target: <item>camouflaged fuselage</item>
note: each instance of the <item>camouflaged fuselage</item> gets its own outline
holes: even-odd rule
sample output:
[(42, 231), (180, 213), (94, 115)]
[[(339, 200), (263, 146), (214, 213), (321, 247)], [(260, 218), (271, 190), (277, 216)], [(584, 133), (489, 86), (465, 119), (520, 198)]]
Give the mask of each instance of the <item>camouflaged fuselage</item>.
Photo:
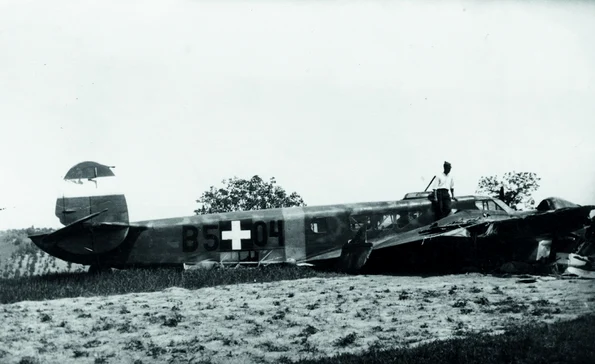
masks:
[[(103, 192), (97, 188), (97, 178), (113, 177), (108, 167), (91, 162), (84, 162), (70, 169), (68, 174), (74, 177), (75, 194), (61, 196), (56, 203), (56, 214), (65, 227), (55, 232), (31, 237), (36, 245), (51, 255), (73, 263), (117, 268), (171, 266), (204, 262), (224, 264), (258, 264), (281, 263), (333, 264), (338, 261), (360, 268), (371, 255), (372, 260), (387, 260), (389, 264), (403, 259), (413, 261), (413, 255), (433, 256), (446, 261), (469, 252), (477, 255), (477, 246), (468, 245), (479, 236), (485, 236), (493, 242), (484, 246), (488, 255), (532, 256), (540, 240), (584, 228), (583, 219), (595, 207), (589, 206), (580, 207), (562, 199), (548, 198), (538, 206), (538, 211), (515, 212), (498, 199), (485, 196), (459, 196), (452, 206), (454, 213), (436, 222), (431, 192), (408, 193), (402, 200), (243, 211), (129, 222), (127, 203), (123, 194)], [(421, 248), (426, 240), (434, 240), (433, 244)], [(452, 248), (443, 241), (456, 242), (456, 247)], [(507, 240), (507, 245), (501, 245), (503, 239)]]

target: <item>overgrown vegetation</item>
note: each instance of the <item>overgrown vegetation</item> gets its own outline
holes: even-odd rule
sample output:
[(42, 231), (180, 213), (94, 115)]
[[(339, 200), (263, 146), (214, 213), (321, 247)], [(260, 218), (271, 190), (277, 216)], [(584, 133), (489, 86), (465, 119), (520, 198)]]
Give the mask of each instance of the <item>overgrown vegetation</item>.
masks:
[(413, 348), (398, 348), (387, 350), (374, 346), (368, 351), (358, 354), (345, 354), (332, 357), (310, 360), (293, 361), (288, 358), (278, 361), (285, 363), (308, 364), (318, 364), (393, 363), (416, 364), (463, 363), (499, 364), (504, 363), (521, 363), (525, 364), (550, 363), (578, 364), (595, 362), (595, 314), (590, 314), (571, 321), (561, 322), (553, 324), (532, 324), (521, 326), (511, 326), (504, 334), (492, 336), (487, 334), (475, 334), (464, 337), (429, 343)]
[(221, 181), (226, 186), (219, 188), (211, 186), (209, 190), (204, 192), (198, 200), (199, 208), (193, 211), (197, 214), (221, 213), (225, 212), (238, 211), (257, 210), (297, 206), (305, 206), (304, 201), (300, 195), (294, 192), (288, 195), (285, 189), (278, 185), (274, 177), (267, 182), (257, 175), (249, 179), (242, 179), (236, 177)]
[(182, 271), (176, 271), (172, 269), (162, 269), (150, 270), (141, 269), (117, 271), (93, 275), (86, 273), (57, 273), (40, 276), (26, 277), (7, 279), (0, 279), (0, 304), (12, 303), (27, 300), (36, 301), (72, 297), (102, 296), (138, 292), (155, 292), (171, 287), (179, 287), (189, 289), (195, 289), (220, 285), (247, 283), (255, 283), (316, 277), (326, 277), (339, 276), (339, 274), (330, 272), (319, 272), (309, 268), (290, 266), (271, 265), (257, 268), (215, 269), (201, 269)]
[[(531, 194), (540, 187), (539, 182), (542, 179), (532, 172), (519, 172), (513, 171), (505, 173), (502, 177), (495, 176), (484, 176), (479, 180), (476, 193), (484, 193), (492, 197), (499, 198), (510, 207), (517, 210), (522, 209), (529, 209), (534, 208), (535, 202)], [(503, 196), (500, 196), (500, 189), (503, 188)]]

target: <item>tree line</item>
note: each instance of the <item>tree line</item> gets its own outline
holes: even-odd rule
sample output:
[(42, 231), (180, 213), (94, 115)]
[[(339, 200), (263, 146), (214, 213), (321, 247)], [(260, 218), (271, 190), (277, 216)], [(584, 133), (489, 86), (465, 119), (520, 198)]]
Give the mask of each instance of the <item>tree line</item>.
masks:
[[(279, 186), (274, 177), (267, 181), (256, 175), (249, 179), (244, 179), (236, 177), (222, 181), (223, 187), (212, 186), (195, 201), (200, 205), (193, 213), (199, 215), (204, 214), (277, 208), (299, 206), (306, 206), (303, 199), (297, 192), (287, 193), (283, 187)], [(534, 208), (535, 202), (531, 194), (539, 188), (540, 179), (534, 172), (519, 172), (513, 171), (500, 176), (482, 176), (478, 182), (476, 193), (483, 194), (496, 198), (501, 198), (507, 205), (516, 210), (529, 209)], [(505, 193), (500, 196), (501, 187)]]

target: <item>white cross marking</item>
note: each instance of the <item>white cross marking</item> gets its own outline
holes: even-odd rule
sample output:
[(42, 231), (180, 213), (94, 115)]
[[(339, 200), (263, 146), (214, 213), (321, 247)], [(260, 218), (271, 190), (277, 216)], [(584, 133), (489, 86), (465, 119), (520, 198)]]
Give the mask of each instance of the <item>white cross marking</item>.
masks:
[(232, 240), (232, 250), (241, 250), (241, 239), (251, 239), (251, 230), (241, 230), (240, 221), (232, 221), (231, 231), (222, 231), (222, 240)]

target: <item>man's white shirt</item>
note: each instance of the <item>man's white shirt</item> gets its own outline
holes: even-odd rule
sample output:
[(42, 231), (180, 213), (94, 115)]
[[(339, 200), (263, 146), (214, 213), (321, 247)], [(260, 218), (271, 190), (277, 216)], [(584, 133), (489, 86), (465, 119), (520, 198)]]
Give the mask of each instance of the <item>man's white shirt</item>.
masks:
[(438, 175), (437, 176), (436, 180), (435, 180), (433, 189), (448, 189), (450, 194), (450, 189), (454, 189), (454, 180), (451, 174), (450, 173), (447, 175), (443, 172)]

